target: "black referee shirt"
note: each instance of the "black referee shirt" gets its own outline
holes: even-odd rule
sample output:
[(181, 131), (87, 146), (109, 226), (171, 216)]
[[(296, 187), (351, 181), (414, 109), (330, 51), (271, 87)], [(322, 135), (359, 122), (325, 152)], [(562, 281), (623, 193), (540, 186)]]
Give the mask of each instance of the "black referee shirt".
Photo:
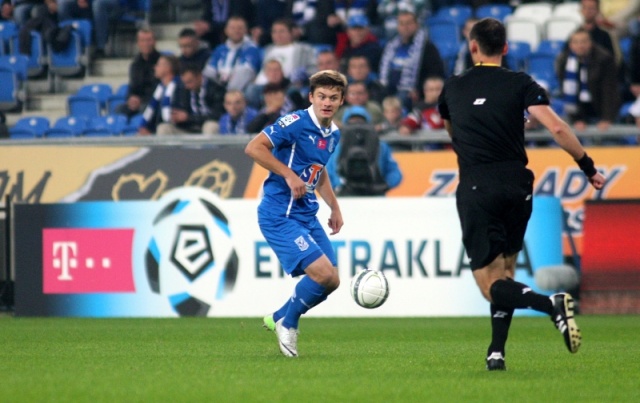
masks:
[(452, 126), (452, 145), (458, 157), (458, 163), (461, 171), (469, 167), (496, 162), (509, 161), (520, 161), (526, 166), (528, 161), (524, 146), (524, 112), (531, 105), (549, 105), (549, 100), (545, 90), (536, 83), (529, 75), (495, 66), (475, 66), (458, 76), (453, 76), (446, 81), (439, 99), (439, 110), (442, 118), (450, 121)]

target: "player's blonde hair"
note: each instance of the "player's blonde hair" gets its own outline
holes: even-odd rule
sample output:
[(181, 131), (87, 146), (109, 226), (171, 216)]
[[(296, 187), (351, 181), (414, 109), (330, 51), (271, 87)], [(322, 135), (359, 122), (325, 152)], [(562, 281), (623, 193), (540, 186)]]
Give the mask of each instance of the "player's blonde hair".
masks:
[(343, 98), (345, 94), (345, 90), (347, 86), (347, 79), (344, 75), (337, 71), (333, 70), (323, 70), (313, 74), (310, 78), (310, 93), (313, 94), (316, 88), (321, 87), (331, 88), (335, 88), (339, 90)]

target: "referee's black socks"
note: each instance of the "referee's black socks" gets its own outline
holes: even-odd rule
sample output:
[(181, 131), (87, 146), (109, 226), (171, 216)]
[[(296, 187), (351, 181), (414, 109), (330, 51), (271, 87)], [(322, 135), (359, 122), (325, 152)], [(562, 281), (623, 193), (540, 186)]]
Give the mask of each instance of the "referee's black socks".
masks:
[(488, 357), (495, 352), (501, 352), (504, 358), (506, 356), (505, 347), (511, 322), (513, 316), (514, 310), (513, 308), (505, 308), (494, 304), (490, 304), (492, 336), (491, 343), (488, 349), (487, 356)]
[(505, 280), (500, 279), (494, 282), (490, 288), (490, 293), (494, 304), (500, 306), (518, 309), (529, 308), (552, 315), (553, 306), (551, 300), (547, 297), (534, 292), (531, 288), (524, 284), (509, 279)]

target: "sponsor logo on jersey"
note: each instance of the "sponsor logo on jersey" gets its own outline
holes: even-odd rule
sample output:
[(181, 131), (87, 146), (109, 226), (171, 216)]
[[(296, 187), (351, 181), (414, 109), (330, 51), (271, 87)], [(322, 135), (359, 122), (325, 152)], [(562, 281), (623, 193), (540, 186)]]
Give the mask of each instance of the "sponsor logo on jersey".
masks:
[(300, 119), (300, 116), (296, 114), (290, 114), (281, 118), (278, 122), (279, 125), (284, 128), (288, 126), (296, 121)]

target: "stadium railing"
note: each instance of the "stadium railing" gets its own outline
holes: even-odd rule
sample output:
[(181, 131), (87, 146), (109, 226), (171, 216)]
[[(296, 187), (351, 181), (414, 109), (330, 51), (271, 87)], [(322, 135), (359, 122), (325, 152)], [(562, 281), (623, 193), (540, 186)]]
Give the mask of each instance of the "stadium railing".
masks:
[[(167, 136), (119, 136), (107, 138), (93, 138), (77, 137), (62, 139), (36, 139), (22, 140), (0, 139), (0, 145), (14, 145), (81, 144), (98, 144), (102, 143), (112, 145), (118, 144), (133, 145), (163, 145), (167, 146), (184, 145), (219, 146), (245, 146), (256, 134), (246, 135), (235, 135), (201, 136), (192, 134), (187, 136), (183, 135)], [(640, 128), (630, 125), (612, 125), (607, 132), (598, 131), (595, 127), (591, 127), (584, 131), (575, 132), (579, 139), (587, 144), (596, 146), (604, 144), (609, 145), (616, 141), (623, 140), (627, 138), (640, 136)], [(381, 137), (386, 142), (390, 144), (417, 145), (436, 143), (450, 143), (450, 138), (445, 130), (437, 130), (433, 131), (423, 131), (407, 136), (392, 132)], [(545, 130), (530, 130), (525, 133), (525, 141), (552, 141), (553, 137)]]

